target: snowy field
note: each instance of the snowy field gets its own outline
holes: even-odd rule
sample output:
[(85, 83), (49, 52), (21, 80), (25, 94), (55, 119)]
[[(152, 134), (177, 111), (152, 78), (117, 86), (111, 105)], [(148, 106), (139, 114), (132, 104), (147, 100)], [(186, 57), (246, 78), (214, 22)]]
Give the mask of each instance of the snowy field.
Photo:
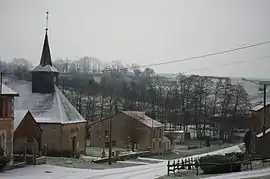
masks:
[[(162, 176), (166, 175), (167, 171), (166, 165), (167, 161), (158, 163), (154, 164), (143, 165), (123, 168), (117, 168), (101, 170), (83, 169), (68, 168), (56, 166), (48, 165), (31, 166), (24, 168), (7, 171), (3, 173), (0, 173), (0, 179), (10, 179), (14, 178), (19, 179), (37, 179), (35, 178), (44, 179), (153, 179)], [(218, 179), (233, 178), (237, 179), (250, 177), (250, 178), (259, 176), (265, 176), (270, 174), (270, 168), (263, 169), (243, 172), (233, 173), (217, 176), (210, 177), (209, 179)], [(231, 147), (203, 154), (191, 156), (194, 157), (201, 157), (206, 155), (223, 154), (232, 152), (236, 152), (240, 151), (238, 146)]]

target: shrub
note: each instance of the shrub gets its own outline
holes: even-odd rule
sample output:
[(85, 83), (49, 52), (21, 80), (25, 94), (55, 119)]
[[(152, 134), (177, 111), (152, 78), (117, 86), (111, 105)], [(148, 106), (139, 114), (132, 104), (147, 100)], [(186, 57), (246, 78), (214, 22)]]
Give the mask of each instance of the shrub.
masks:
[(7, 165), (10, 161), (10, 158), (6, 156), (1, 156), (0, 159), (0, 170), (3, 170)]
[(230, 172), (236, 172), (241, 170), (241, 164), (237, 162), (239, 161), (238, 157), (232, 156), (216, 155), (212, 155), (214, 156), (208, 156), (200, 158), (199, 163), (200, 161), (200, 167), (206, 175), (207, 174), (223, 173)]
[(189, 145), (188, 146), (188, 150), (193, 149), (197, 149), (198, 147), (199, 146)]
[(245, 155), (245, 153), (241, 152), (231, 152), (233, 153), (229, 153), (225, 154), (225, 156), (230, 157), (236, 157), (238, 161), (242, 161)]

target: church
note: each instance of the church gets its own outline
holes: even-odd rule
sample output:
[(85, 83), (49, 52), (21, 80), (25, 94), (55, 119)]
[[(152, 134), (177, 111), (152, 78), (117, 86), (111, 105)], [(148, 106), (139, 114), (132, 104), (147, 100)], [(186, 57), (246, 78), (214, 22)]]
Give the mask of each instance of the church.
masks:
[[(22, 80), (6, 79), (4, 84), (16, 92), (20, 95), (14, 99), (14, 126), (20, 128), (20, 132), (25, 134), (29, 131), (40, 128), (41, 133), (40, 136), (33, 139), (22, 137), (19, 134), (14, 137), (14, 148), (13, 146), (14, 153), (24, 149), (22, 147), (28, 142), (33, 143), (39, 151), (44, 151), (46, 146), (46, 153), (50, 156), (71, 156), (75, 154), (85, 153), (86, 147), (86, 121), (60, 90), (57, 86), (59, 82), (59, 71), (53, 67), (51, 57), (48, 35), (48, 29), (46, 26), (45, 37), (40, 62), (32, 71), (32, 82)], [(33, 122), (29, 122), (32, 118), (38, 126), (38, 128), (34, 126)]]

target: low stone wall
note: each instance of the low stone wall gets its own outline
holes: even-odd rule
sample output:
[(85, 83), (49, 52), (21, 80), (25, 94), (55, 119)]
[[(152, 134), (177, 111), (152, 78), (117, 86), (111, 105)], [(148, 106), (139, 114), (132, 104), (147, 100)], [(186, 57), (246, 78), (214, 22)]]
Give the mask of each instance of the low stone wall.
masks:
[(20, 162), (16, 163), (12, 164), (14, 165), (9, 165), (4, 168), (4, 170), (9, 170), (13, 169), (22, 168), (26, 166), (27, 164), (24, 162)]
[(45, 156), (38, 157), (34, 160), (36, 161), (33, 161), (33, 156), (31, 155), (27, 155), (26, 157), (22, 155), (14, 154), (14, 161), (22, 162), (26, 162), (27, 165), (35, 165), (46, 164), (47, 162), (47, 160)]
[(36, 158), (36, 162), (35, 165), (37, 165), (46, 164), (47, 162), (47, 157), (43, 156)]
[[(117, 160), (116, 157), (112, 157), (112, 161), (123, 160), (131, 159), (139, 157), (146, 157), (151, 155), (150, 151), (142, 151), (140, 152), (132, 153), (119, 155)], [(94, 163), (103, 163), (108, 162), (108, 157), (104, 157), (106, 158), (96, 159), (98, 160), (93, 160)]]

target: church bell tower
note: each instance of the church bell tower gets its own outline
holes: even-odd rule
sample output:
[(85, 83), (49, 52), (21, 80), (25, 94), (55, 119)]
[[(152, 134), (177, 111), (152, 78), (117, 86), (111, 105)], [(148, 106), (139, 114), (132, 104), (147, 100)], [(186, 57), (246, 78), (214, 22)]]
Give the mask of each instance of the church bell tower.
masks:
[(41, 56), (40, 63), (37, 67), (32, 70), (32, 92), (35, 93), (54, 93), (55, 89), (55, 85), (57, 85), (58, 84), (59, 74), (58, 70), (53, 67), (51, 57), (49, 44), (48, 37), (48, 12), (46, 12), (46, 20), (45, 37)]

